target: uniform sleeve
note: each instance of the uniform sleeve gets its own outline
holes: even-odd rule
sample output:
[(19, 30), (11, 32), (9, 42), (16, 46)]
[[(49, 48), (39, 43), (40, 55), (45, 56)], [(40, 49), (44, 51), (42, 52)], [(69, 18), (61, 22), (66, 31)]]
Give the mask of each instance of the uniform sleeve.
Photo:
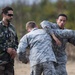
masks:
[(25, 51), (28, 46), (28, 42), (27, 38), (28, 40), (27, 35), (24, 35), (21, 39), (18, 46), (17, 53), (24, 52), (25, 52)]
[(63, 29), (65, 30), (59, 29), (52, 29), (55, 35), (59, 37), (64, 39), (68, 39), (75, 38), (75, 30)]
[(54, 34), (59, 37), (63, 39), (68, 39), (68, 42), (74, 45), (75, 45), (75, 30), (71, 30), (67, 29), (61, 30), (62, 29), (58, 30), (60, 29), (54, 29), (56, 30), (53, 29)]
[(53, 34), (53, 31), (51, 30), (52, 28), (51, 27), (52, 23), (48, 21), (42, 21), (40, 24), (43, 29), (49, 34), (51, 34), (49, 35)]
[(23, 62), (23, 63), (27, 63), (28, 61), (28, 59), (26, 55), (26, 48), (28, 47), (28, 43), (27, 36), (26, 35), (22, 37), (20, 41), (18, 46), (17, 53), (19, 60)]
[(16, 33), (15, 40), (14, 49), (17, 50), (18, 46), (18, 38)]
[(0, 24), (0, 53), (4, 51), (6, 51), (8, 46), (7, 46), (5, 37), (4, 36), (3, 26)]
[(75, 37), (74, 37), (70, 39), (68, 39), (68, 42), (74, 45), (75, 47)]
[(18, 38), (16, 30), (14, 26), (15, 25), (10, 24), (8, 30), (11, 36), (8, 38), (12, 41), (10, 43), (9, 41), (8, 47), (13, 48), (16, 50), (17, 50), (18, 46)]

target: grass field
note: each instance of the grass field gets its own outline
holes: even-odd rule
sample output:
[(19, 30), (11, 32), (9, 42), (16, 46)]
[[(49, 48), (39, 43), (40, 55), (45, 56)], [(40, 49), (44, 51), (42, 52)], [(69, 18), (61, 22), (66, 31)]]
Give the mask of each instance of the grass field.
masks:
[[(15, 62), (15, 68), (14, 66), (15, 70), (15, 75), (30, 75), (30, 65), (28, 64), (24, 64), (20, 62), (16, 61)], [(68, 75), (75, 75), (75, 61), (68, 61), (67, 64), (67, 69)]]

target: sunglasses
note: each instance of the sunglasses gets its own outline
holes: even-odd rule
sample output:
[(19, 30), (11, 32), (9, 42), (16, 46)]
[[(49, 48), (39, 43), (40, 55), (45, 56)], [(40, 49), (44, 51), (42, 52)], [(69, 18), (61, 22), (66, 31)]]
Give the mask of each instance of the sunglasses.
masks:
[(12, 14), (6, 14), (11, 17), (12, 16), (14, 15)]

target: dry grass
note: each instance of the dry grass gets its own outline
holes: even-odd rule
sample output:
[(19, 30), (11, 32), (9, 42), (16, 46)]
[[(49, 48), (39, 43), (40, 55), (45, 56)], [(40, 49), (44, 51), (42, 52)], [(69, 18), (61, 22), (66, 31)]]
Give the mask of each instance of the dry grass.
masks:
[(28, 64), (24, 64), (20, 62), (17, 62), (16, 60), (15, 64), (14, 69), (15, 67), (15, 75), (30, 75), (30, 65)]
[(68, 75), (75, 75), (75, 61), (68, 61), (67, 65), (67, 69)]
[[(16, 61), (15, 64), (15, 75), (30, 75), (30, 65), (28, 64), (24, 64), (18, 61)], [(68, 75), (75, 75), (75, 62), (71, 61), (68, 61), (67, 65), (67, 69)]]
[[(15, 75), (30, 75), (30, 65), (28, 64), (24, 64), (20, 62), (18, 61), (19, 60), (15, 61)], [(66, 53), (67, 51), (68, 60), (75, 60), (75, 46), (74, 46), (71, 44), (67, 44)], [(68, 75), (75, 75), (75, 61), (68, 61), (67, 64), (67, 69)]]

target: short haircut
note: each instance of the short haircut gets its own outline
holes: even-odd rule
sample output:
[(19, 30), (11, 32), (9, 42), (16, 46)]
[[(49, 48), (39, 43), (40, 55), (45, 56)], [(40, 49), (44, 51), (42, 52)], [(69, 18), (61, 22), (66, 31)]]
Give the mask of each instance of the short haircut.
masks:
[(36, 23), (34, 21), (30, 21), (26, 23), (26, 28), (35, 28), (36, 27)]
[(9, 10), (12, 10), (13, 12), (13, 8), (12, 8), (8, 6), (7, 5), (4, 9), (3, 7), (1, 14), (4, 14), (2, 13), (7, 14)]
[(57, 16), (57, 20), (60, 16), (62, 16), (66, 17), (66, 21), (68, 19), (66, 14), (60, 14)]

